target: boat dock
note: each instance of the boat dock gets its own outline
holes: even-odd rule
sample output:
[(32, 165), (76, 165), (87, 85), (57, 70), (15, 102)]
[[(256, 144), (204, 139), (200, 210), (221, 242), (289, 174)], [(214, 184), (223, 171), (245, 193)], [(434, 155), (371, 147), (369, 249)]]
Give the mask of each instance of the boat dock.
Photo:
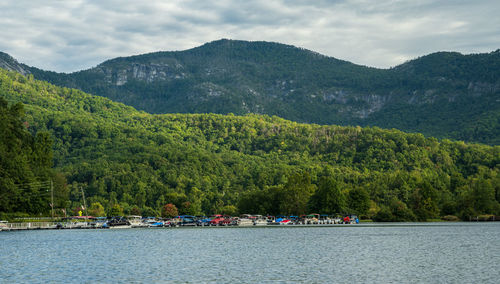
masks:
[(78, 223), (74, 222), (69, 223), (53, 222), (24, 222), (22, 223), (5, 223), (4, 226), (0, 227), (0, 231), (12, 231), (35, 230), (43, 230), (66, 229), (98, 229), (98, 227), (93, 226), (89, 223), (84, 223), (82, 222)]
[(1, 232), (2, 231), (8, 231), (27, 230), (35, 230), (50, 229), (54, 229), (57, 224), (58, 223), (52, 222), (24, 222), (22, 223), (4, 223), (4, 226), (0, 227)]
[(339, 218), (331, 218), (317, 214), (304, 215), (300, 218), (292, 215), (289, 219), (284, 216), (266, 216), (245, 214), (240, 217), (235, 217), (219, 215), (215, 215), (209, 218), (205, 216), (199, 216), (181, 215), (174, 218), (164, 218), (133, 216), (104, 217), (78, 216), (68, 217), (61, 220), (47, 220), (43, 218), (39, 221), (27, 220), (24, 222), (16, 222), (12, 223), (5, 221), (0, 221), (0, 231), (42, 230), (65, 229), (107, 229), (130, 228), (156, 228), (161, 227), (166, 228), (189, 227), (232, 227), (289, 226), (337, 226), (341, 224), (355, 224), (359, 222), (355, 215), (347, 216), (343, 219)]
[[(56, 222), (28, 222), (24, 223), (6, 223), (5, 226), (0, 227), (0, 231), (15, 231), (38, 230), (55, 230), (78, 229), (110, 229), (110, 227), (95, 226), (95, 224), (82, 222), (75, 223), (71, 222), (66, 223)], [(264, 226), (256, 226), (220, 225), (192, 225), (174, 224), (170, 224), (172, 225), (160, 226), (163, 228), (171, 228), (194, 227), (226, 228), (230, 227), (237, 228), (262, 227)], [(345, 224), (297, 224), (289, 225), (271, 224), (271, 223), (263, 227), (313, 227), (342, 226), (346, 225), (349, 226), (351, 225)], [(154, 226), (149, 226), (129, 227), (127, 228), (155, 228)]]

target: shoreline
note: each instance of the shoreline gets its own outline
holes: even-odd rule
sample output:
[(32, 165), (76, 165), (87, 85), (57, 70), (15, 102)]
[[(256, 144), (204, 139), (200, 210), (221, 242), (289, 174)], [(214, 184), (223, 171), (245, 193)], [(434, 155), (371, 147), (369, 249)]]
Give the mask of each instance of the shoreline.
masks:
[(361, 222), (358, 224), (305, 224), (283, 225), (244, 226), (181, 226), (183, 225), (160, 227), (138, 227), (116, 228), (111, 228), (93, 227), (89, 225), (72, 226), (69, 224), (64, 224), (61, 226), (54, 225), (48, 226), (38, 226), (34, 223), (28, 223), (23, 226), (19, 226), (23, 223), (8, 223), (16, 226), (14, 226), (1, 228), (0, 232), (17, 231), (50, 230), (128, 230), (133, 229), (138, 230), (151, 229), (155, 230), (170, 229), (208, 229), (251, 228), (365, 228), (388, 227), (436, 227), (463, 226), (467, 226), (475, 224), (492, 223), (496, 223), (493, 221), (454, 221), (456, 222), (445, 221), (439, 222), (432, 221), (428, 222)]

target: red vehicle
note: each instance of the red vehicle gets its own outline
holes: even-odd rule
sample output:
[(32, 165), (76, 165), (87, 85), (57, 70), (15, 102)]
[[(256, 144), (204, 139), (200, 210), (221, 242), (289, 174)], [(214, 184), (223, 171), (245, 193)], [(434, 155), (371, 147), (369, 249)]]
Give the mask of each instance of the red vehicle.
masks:
[(225, 219), (225, 217), (221, 215), (218, 214), (216, 215), (211, 216), (211, 220), (209, 221), (209, 225), (211, 226), (215, 226), (222, 225), (222, 223)]

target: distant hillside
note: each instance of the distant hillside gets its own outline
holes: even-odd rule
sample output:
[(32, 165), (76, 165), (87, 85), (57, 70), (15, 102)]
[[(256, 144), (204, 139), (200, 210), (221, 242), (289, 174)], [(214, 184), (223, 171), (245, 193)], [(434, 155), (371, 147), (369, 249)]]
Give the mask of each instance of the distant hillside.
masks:
[[(15, 114), (16, 125), (33, 134), (48, 132), (53, 141), (55, 170), (67, 177), (68, 187), (60, 187), (58, 206), (78, 211), (81, 201), (81, 187), (85, 190), (90, 212), (101, 212), (104, 208), (110, 215), (127, 214), (159, 215), (164, 205), (170, 203), (175, 204), (181, 214), (246, 213), (273, 214), (301, 214), (309, 211), (330, 214), (349, 212), (385, 221), (420, 220), (453, 214), (466, 218), (480, 214), (500, 214), (500, 146), (487, 146), (427, 138), (420, 134), (407, 134), (397, 130), (384, 130), (377, 128), (326, 126), (303, 124), (264, 115), (169, 114), (155, 115), (137, 111), (131, 107), (107, 99), (86, 94), (78, 90), (59, 87), (11, 72), (0, 70), (0, 96), (12, 104), (21, 102), (26, 110), (25, 123), (15, 111), (18, 107), (7, 108), (3, 102), (1, 109)], [(23, 192), (15, 189), (14, 182), (0, 188), (0, 207), (0, 213), (8, 211), (4, 204), (22, 202)], [(1, 154), (0, 159), (0, 182), (6, 181), (5, 175), (18, 171), (14, 162), (2, 163), (7, 155)], [(12, 154), (7, 143), (0, 151)], [(0, 133), (0, 138), (6, 137), (12, 130)], [(69, 195), (70, 203), (60, 199)], [(6, 200), (6, 192), (15, 198)]]
[(243, 114), (250, 113), (274, 115), (299, 122), (326, 124), (376, 126), (426, 134), (431, 136), (498, 145), (500, 141), (500, 50), (487, 54), (464, 55), (448, 52), (439, 52), (416, 59), (391, 69), (384, 70), (360, 66), (303, 49), (277, 43), (218, 40), (190, 50), (175, 52), (159, 52), (109, 60), (91, 69), (69, 74), (62, 74), (26, 67), (35, 77), (58, 85), (76, 88), (120, 102), (151, 113), (198, 113)]

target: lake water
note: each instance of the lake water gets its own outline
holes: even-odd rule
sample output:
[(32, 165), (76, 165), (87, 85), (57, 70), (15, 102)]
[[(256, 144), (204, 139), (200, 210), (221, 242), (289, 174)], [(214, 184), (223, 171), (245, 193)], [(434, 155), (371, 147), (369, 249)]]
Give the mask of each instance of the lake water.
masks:
[(406, 224), (377, 224), (328, 227), (200, 228), (175, 228), (104, 230), (63, 230), (0, 232), (0, 283), (117, 283), (288, 283), (500, 283), (500, 223), (428, 223)]

